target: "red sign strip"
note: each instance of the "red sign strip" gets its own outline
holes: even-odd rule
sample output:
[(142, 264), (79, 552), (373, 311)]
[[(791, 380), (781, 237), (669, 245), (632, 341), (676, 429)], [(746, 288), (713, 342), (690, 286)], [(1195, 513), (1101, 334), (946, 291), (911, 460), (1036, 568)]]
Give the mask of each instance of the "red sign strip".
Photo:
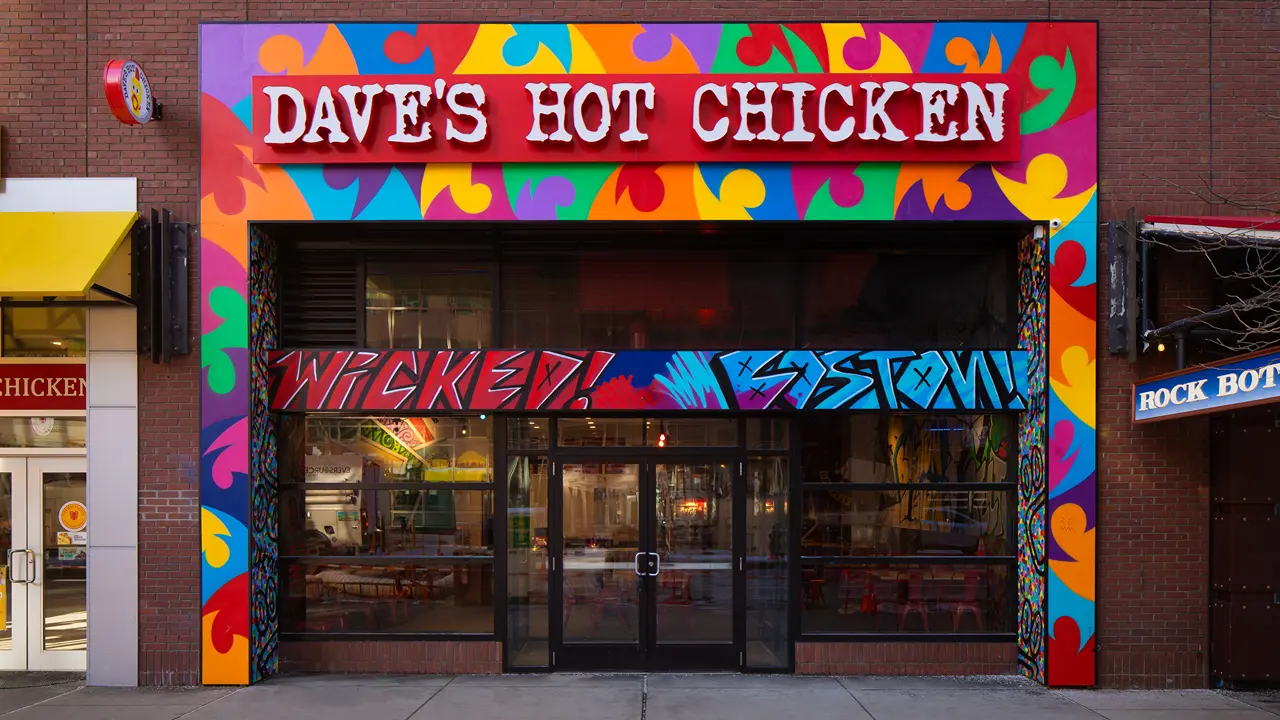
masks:
[(1018, 160), (1021, 97), (1012, 76), (992, 74), (872, 75), (796, 74), (792, 75), (516, 76), (263, 76), (253, 78), (254, 163), (541, 162), (989, 162)]
[(36, 364), (12, 364), (0, 363), (0, 411), (42, 412), (47, 411), (82, 411), (86, 409), (86, 366), (82, 363)]

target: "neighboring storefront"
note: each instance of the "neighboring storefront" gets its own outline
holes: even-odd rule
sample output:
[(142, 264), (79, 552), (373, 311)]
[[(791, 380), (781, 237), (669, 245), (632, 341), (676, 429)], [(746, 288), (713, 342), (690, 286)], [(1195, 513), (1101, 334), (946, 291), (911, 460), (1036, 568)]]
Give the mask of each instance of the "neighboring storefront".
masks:
[(1020, 672), (1053, 686), (1094, 684), (1096, 472), (1097, 24), (1090, 23), (459, 25), (206, 24), (201, 27), (202, 601), (204, 683), (246, 685), (286, 669), (479, 672), (608, 669), (882, 672), (886, 660), (930, 657), (944, 672)]
[(0, 570), (3, 624), (0, 634), (0, 670), (87, 670), (90, 683), (101, 685), (134, 685), (137, 681), (136, 659), (118, 649), (137, 646), (137, 329), (135, 308), (118, 300), (131, 289), (130, 234), (137, 218), (137, 183), (133, 178), (5, 179), (0, 187), (0, 417), (0, 540), (9, 562)]

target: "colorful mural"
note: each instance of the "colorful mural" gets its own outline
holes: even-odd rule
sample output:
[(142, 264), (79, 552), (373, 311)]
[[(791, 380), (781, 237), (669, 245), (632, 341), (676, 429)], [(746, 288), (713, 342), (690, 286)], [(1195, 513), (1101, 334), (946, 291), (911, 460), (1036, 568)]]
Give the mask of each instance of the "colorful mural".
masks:
[(842, 410), (1021, 410), (1028, 407), (1027, 351), (820, 351), (806, 350), (674, 351), (628, 350), (615, 352), (582, 350), (368, 351), (295, 350), (273, 353), (269, 364), (271, 411), (326, 410), (460, 410), (515, 411), (582, 410)]
[[(1030, 220), (1052, 222), (1048, 244), (1047, 352), (1043, 359), (1047, 404), (1045, 579), (1048, 617), (1040, 619), (1048, 638), (1022, 637), (1023, 663), (1029, 675), (1056, 685), (1091, 685), (1094, 680), (1094, 577), (1096, 507), (1097, 31), (1094, 23), (942, 22), (937, 23), (468, 25), (360, 24), (222, 24), (201, 26), (201, 209), (203, 680), (209, 684), (244, 684), (260, 676), (266, 644), (250, 631), (251, 423), (249, 232), (250, 222), (302, 220)], [(615, 163), (316, 165), (255, 165), (252, 161), (252, 78), (265, 75), (479, 74), (483, 75), (760, 73), (1007, 74), (1019, 82), (1020, 159), (1003, 163)], [(1029, 386), (1037, 388), (1035, 358)]]

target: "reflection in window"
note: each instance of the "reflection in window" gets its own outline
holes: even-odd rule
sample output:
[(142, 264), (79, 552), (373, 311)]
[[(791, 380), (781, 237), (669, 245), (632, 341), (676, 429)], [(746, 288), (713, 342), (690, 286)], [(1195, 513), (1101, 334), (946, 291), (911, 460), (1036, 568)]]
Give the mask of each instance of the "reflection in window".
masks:
[[(306, 482), (490, 482), (492, 478), (492, 418), (476, 416), (460, 417), (342, 417), (308, 416), (306, 422), (304, 470)], [(286, 470), (286, 481), (298, 482), (302, 479), (290, 478)]]
[(548, 506), (549, 462), (546, 457), (515, 456), (508, 459), (507, 491), (508, 495), (507, 558), (507, 640), (505, 644), (509, 665), (513, 667), (547, 667), (550, 663), (550, 644), (548, 586), (549, 555), (548, 550), (549, 524)]
[(745, 655), (746, 665), (751, 668), (783, 668), (787, 667), (789, 650), (788, 613), (789, 584), (788, 571), (788, 459), (784, 457), (752, 457), (747, 462), (745, 483), (746, 489), (746, 565), (745, 572), (746, 648)]
[(0, 417), (0, 448), (78, 448), (82, 449), (86, 447), (86, 420), (82, 417)]
[(898, 415), (810, 413), (797, 416), (803, 432), (802, 463), (804, 482), (905, 483), (1009, 482), (1011, 419), (1006, 415)]
[(1014, 621), (1016, 601), (1010, 580), (1011, 566), (993, 565), (930, 565), (923, 561), (912, 565), (837, 564), (806, 567), (802, 572), (801, 598), (803, 603), (801, 622), (802, 632), (808, 634), (842, 633), (1011, 633), (1015, 630)]
[(557, 421), (557, 434), (558, 444), (563, 447), (637, 447), (644, 445), (645, 422), (639, 419), (578, 418), (565, 418)]
[(1011, 556), (1015, 554), (1015, 542), (1010, 536), (1008, 493), (935, 490), (916, 487), (912, 489), (876, 491), (805, 491), (804, 498), (802, 556), (894, 556), (927, 555)]
[(482, 264), (433, 263), (427, 266), (390, 268), (371, 265), (368, 270), (366, 288), (366, 346), (382, 348), (486, 348), (492, 344), (493, 275), (490, 266)]
[(303, 490), (286, 490), (280, 494), (280, 548), (283, 556), (492, 556), (492, 493), (488, 491), (434, 490), (374, 490), (336, 486), (329, 488), (310, 486)]
[(11, 357), (85, 357), (86, 307), (34, 307), (30, 308), (0, 308), (0, 356)]

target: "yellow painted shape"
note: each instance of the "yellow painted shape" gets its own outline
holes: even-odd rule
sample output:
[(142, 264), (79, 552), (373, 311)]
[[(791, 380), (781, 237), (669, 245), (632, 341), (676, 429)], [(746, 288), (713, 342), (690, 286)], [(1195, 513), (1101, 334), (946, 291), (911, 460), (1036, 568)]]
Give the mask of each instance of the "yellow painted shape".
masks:
[(1059, 219), (1062, 227), (1066, 226), (1087, 206), (1096, 188), (1096, 184), (1083, 192), (1073, 196), (1059, 197), (1060, 193), (1067, 187), (1068, 169), (1065, 162), (1056, 155), (1046, 153), (1033, 158), (1027, 166), (1025, 183), (1011, 179), (994, 170), (995, 179), (1010, 202), (1029, 219), (1043, 221)]
[(544, 45), (540, 45), (532, 61), (526, 65), (518, 67), (508, 64), (503, 58), (503, 48), (506, 42), (518, 34), (513, 25), (481, 24), (468, 52), (454, 72), (459, 75), (466, 74), (565, 74), (566, 70), (561, 62), (550, 49)]
[[(1087, 349), (1078, 345), (1067, 348), (1061, 356), (1061, 368), (1066, 381), (1060, 381), (1050, 376), (1051, 386), (1058, 396), (1073, 414), (1090, 427), (1096, 428), (1096, 361)], [(1053, 314), (1054, 308), (1049, 311), (1057, 322), (1057, 316)]]
[[(248, 222), (252, 220), (311, 220), (313, 214), (302, 195), (286, 172), (277, 165), (256, 165), (263, 186), (243, 177), (239, 180), (245, 191), (245, 205), (240, 212), (230, 215), (222, 212), (214, 200), (214, 194), (205, 195), (201, 202), (202, 232), (204, 238), (224, 249), (243, 267), (247, 267), (248, 245)], [(251, 158), (251, 151), (248, 147), (236, 146), (246, 158)]]
[(0, 212), (0, 296), (63, 296), (84, 294), (127, 236), (138, 216), (137, 212)]
[(467, 163), (439, 163), (426, 165), (421, 188), (421, 209), (424, 215), (434, 199), (447, 189), (460, 210), (471, 215), (480, 214), (489, 207), (492, 201), (492, 190), (484, 184), (472, 184), (472, 165)]
[(748, 220), (752, 219), (748, 209), (758, 207), (764, 202), (766, 190), (763, 180), (755, 173), (746, 169), (739, 169), (731, 172), (722, 180), (718, 198), (715, 189), (710, 188), (699, 169), (695, 167), (694, 195), (700, 219), (711, 220)]
[(914, 72), (904, 51), (891, 38), (880, 33), (880, 52), (875, 63), (869, 69), (857, 70), (849, 66), (844, 59), (844, 46), (851, 38), (867, 39), (866, 30), (861, 23), (823, 23), (822, 29), (827, 42), (830, 72), (848, 74), (893, 73), (910, 73)]
[(572, 56), (570, 74), (607, 74), (604, 66), (597, 54), (583, 34), (575, 25), (571, 24), (567, 26), (570, 38)]
[(327, 29), (318, 48), (309, 61), (304, 60), (304, 54), (301, 44), (294, 38), (284, 35), (273, 36), (263, 43), (259, 50), (259, 62), (267, 72), (294, 75), (358, 75), (357, 64), (348, 44), (336, 27), (331, 24)]
[(212, 612), (202, 617), (202, 667), (201, 682), (205, 685), (247, 685), (249, 681), (249, 639), (240, 635), (234, 635), (230, 651), (224, 654), (217, 651), (213, 645), (212, 634), (218, 613)]
[(1094, 530), (1085, 530), (1087, 519), (1085, 512), (1079, 505), (1069, 503), (1061, 506), (1055, 511), (1051, 520), (1051, 531), (1056, 542), (1075, 561), (1049, 560), (1050, 569), (1067, 587), (1084, 599), (1095, 601), (1095, 570), (1096, 546)]
[(230, 537), (231, 532), (218, 517), (207, 509), (201, 508), (201, 548), (207, 563), (214, 568), (222, 568), (229, 559), (230, 553), (229, 547), (224, 538)]

